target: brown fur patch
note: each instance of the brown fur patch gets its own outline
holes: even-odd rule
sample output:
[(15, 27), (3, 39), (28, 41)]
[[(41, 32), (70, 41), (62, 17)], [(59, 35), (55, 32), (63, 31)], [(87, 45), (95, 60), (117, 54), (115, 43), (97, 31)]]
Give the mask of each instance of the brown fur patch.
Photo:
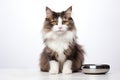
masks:
[(50, 67), (49, 65), (49, 61), (52, 60), (56, 60), (57, 62), (57, 56), (58, 56), (56, 52), (53, 51), (49, 48), (47, 47), (46, 46), (41, 54), (40, 61), (40, 67), (41, 69), (39, 70), (47, 72), (46, 71), (48, 72)]
[(72, 70), (73, 72), (78, 71), (80, 70), (82, 65), (84, 61), (84, 50), (81, 48), (83, 47), (76, 43), (73, 44), (72, 43), (69, 47), (69, 49), (65, 50), (64, 53), (66, 55), (67, 59), (72, 61)]

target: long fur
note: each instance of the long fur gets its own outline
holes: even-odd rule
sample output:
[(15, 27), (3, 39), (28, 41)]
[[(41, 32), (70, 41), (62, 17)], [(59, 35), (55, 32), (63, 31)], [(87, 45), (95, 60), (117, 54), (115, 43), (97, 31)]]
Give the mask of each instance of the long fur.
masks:
[[(76, 40), (77, 38), (76, 34), (76, 30), (73, 19), (72, 19), (70, 11), (72, 9), (71, 7), (65, 11), (61, 12), (62, 13), (57, 13), (48, 8), (46, 8), (46, 14), (47, 14), (44, 25), (42, 32), (43, 36), (43, 40), (46, 46), (45, 47), (42, 53), (41, 52), (40, 61), (40, 67), (41, 71), (43, 71), (48, 72), (50, 69), (50, 61), (54, 60), (55, 61), (59, 63), (59, 72), (62, 72), (63, 66), (65, 62), (68, 63), (65, 61), (68, 61), (69, 65), (72, 63), (71, 67), (70, 67), (73, 73), (74, 72), (78, 71), (80, 70), (82, 65), (84, 61), (84, 50), (83, 50), (81, 45), (78, 44)], [(66, 31), (62, 34), (56, 34), (53, 30), (52, 32), (52, 27), (55, 25), (57, 25), (56, 21), (53, 21), (53, 19), (58, 19), (56, 18), (61, 17), (63, 21), (63, 24), (67, 26), (68, 26), (67, 31)], [(64, 17), (66, 17), (65, 21), (64, 18)]]

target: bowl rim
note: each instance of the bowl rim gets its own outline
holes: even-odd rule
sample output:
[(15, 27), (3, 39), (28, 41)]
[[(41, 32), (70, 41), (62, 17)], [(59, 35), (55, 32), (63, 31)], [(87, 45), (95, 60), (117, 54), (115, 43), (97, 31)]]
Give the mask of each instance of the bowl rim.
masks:
[(110, 69), (110, 65), (106, 64), (83, 64), (82, 67), (82, 69)]

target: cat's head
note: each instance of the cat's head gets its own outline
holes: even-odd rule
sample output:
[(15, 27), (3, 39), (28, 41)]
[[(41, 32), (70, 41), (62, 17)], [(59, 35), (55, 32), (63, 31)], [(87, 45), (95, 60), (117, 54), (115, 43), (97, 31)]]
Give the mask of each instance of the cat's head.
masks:
[(70, 7), (66, 10), (61, 12), (56, 12), (51, 10), (50, 8), (46, 7), (46, 17), (44, 27), (44, 31), (46, 32), (50, 32), (51, 31), (57, 34), (62, 34), (68, 31), (75, 31), (76, 30), (75, 27), (74, 22), (71, 16), (72, 10), (72, 6)]

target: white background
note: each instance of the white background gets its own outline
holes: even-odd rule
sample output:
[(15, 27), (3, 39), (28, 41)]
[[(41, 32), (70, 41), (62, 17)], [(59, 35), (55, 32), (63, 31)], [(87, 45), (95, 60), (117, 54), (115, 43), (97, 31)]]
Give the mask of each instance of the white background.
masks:
[(45, 16), (45, 6), (47, 6), (51, 8), (51, 9), (55, 11), (59, 11), (66, 10), (69, 6), (73, 5), (73, 17), (77, 28), (78, 42), (83, 45), (83, 49), (84, 48), (86, 52), (85, 57), (85, 63), (95, 63), (99, 64), (104, 63), (110, 64), (112, 69), (116, 68), (120, 68), (119, 57), (120, 59), (120, 1), (118, 0), (0, 0), (0, 68), (20, 68), (29, 69), (27, 68), (39, 69), (38, 62), (39, 64), (39, 56), (44, 46), (41, 38), (41, 34), (40, 32), (43, 25), (43, 23)]

